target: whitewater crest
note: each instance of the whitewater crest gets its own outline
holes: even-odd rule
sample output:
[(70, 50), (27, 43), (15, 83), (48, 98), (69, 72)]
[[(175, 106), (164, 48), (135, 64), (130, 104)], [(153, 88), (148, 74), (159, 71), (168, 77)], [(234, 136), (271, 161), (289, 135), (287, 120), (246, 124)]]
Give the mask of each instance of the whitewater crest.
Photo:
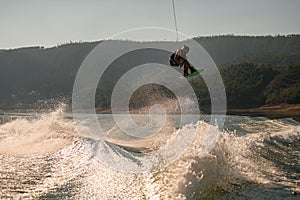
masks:
[(57, 151), (63, 148), (72, 142), (74, 138), (78, 136), (74, 128), (74, 125), (72, 121), (64, 118), (65, 112), (64, 114), (63, 108), (60, 108), (55, 111), (51, 113), (46, 114), (42, 114), (36, 117), (23, 117), (14, 119), (11, 121), (1, 125), (0, 126), (1, 139), (0, 140), (0, 154), (21, 154), (26, 155), (48, 153), (52, 153)]

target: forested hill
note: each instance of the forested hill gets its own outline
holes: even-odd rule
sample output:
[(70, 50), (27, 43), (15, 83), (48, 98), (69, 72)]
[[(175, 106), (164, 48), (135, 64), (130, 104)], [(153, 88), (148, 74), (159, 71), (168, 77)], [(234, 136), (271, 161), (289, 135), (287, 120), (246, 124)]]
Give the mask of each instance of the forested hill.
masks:
[[(75, 76), (80, 65), (89, 52), (100, 42), (94, 42), (72, 43), (71, 43), (52, 48), (32, 47), (8, 50), (0, 50), (0, 109), (10, 108), (18, 106), (23, 107), (33, 105), (46, 99), (57, 98), (63, 98), (70, 99)], [(298, 73), (298, 67), (294, 66), (300, 66), (300, 35), (278, 36), (235, 36), (228, 35), (224, 36), (204, 37), (195, 38), (209, 53), (220, 68), (225, 79), (226, 90), (230, 91), (228, 98), (231, 107), (235, 107), (235, 102), (238, 102), (238, 107), (249, 106), (257, 106), (258, 103), (254, 103), (248, 102), (244, 104), (238, 99), (240, 95), (235, 92), (234, 88), (244, 89), (236, 86), (239, 82), (234, 82), (236, 75), (236, 68), (243, 68), (246, 62), (247, 70), (242, 70), (244, 77), (253, 77), (249, 74), (254, 71), (247, 69), (254, 65), (256, 69), (264, 65), (264, 72), (272, 84), (270, 85), (263, 81), (264, 85), (260, 85), (261, 91), (266, 95), (270, 94), (274, 96), (263, 96), (259, 100), (259, 104), (267, 103), (278, 103), (286, 100), (283, 99), (279, 100), (273, 95), (280, 94), (280, 87), (285, 84), (285, 91), (289, 91), (289, 85), (284, 83), (282, 78), (287, 80), (290, 68), (294, 73)], [(137, 63), (146, 62), (142, 59), (147, 59), (146, 52), (141, 52), (140, 56), (127, 59), (126, 63), (122, 62), (116, 62), (118, 70), (108, 70), (107, 75), (108, 79), (103, 80), (102, 88), (98, 88), (98, 106), (107, 107), (110, 105), (109, 99), (111, 90), (116, 80), (121, 75), (116, 72), (126, 72), (132, 65), (131, 60), (137, 60)], [(161, 63), (167, 64), (168, 56), (168, 52), (160, 52), (156, 58)], [(295, 80), (292, 85), (293, 91), (298, 87), (298, 83), (294, 84)], [(297, 98), (294, 98), (292, 102), (298, 102)], [(233, 94), (236, 96), (229, 96)]]
[[(43, 47), (30, 47), (11, 50), (5, 50), (0, 53), (0, 104), (9, 100), (28, 103), (26, 101), (33, 102), (29, 96), (39, 96), (35, 98), (46, 99), (61, 96), (70, 96), (74, 78), (81, 63), (88, 54), (99, 42), (95, 42), (93, 43), (71, 43), (56, 47), (44, 49)], [(27, 95), (31, 92), (36, 93), (33, 95)]]
[(258, 64), (270, 64), (276, 66), (283, 66), (300, 64), (300, 35), (276, 36), (239, 36), (228, 35), (224, 36), (204, 37), (195, 38), (209, 53), (218, 66), (226, 64), (230, 65), (234, 63), (246, 62), (250, 62)]

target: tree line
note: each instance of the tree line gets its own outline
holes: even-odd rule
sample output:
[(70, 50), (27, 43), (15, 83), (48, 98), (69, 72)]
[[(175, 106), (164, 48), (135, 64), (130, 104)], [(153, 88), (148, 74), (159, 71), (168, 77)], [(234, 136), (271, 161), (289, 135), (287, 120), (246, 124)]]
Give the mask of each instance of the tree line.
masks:
[[(193, 38), (202, 45), (209, 53), (219, 68), (225, 85), (228, 107), (233, 108), (258, 107), (265, 104), (300, 103), (300, 35), (274, 36), (239, 36), (227, 35), (225, 36), (201, 37)], [(81, 64), (90, 51), (102, 41), (95, 42), (85, 42), (65, 44), (60, 46), (51, 48), (33, 47), (0, 51), (0, 109), (41, 106), (38, 104), (53, 102), (63, 100), (70, 104), (73, 84), (76, 74)], [(170, 52), (147, 50), (126, 55), (115, 61), (107, 70), (104, 77), (100, 80), (96, 95), (96, 106), (104, 109), (110, 107), (110, 101), (111, 93), (115, 83), (120, 77), (134, 66), (145, 63), (156, 62), (167, 65)], [(142, 91), (150, 89), (169, 98), (175, 98), (168, 90), (162, 87), (148, 85), (135, 93), (131, 101), (133, 106), (147, 105), (148, 93)], [(201, 78), (189, 80), (198, 96), (199, 105), (209, 109), (210, 103), (209, 95), (205, 83)]]

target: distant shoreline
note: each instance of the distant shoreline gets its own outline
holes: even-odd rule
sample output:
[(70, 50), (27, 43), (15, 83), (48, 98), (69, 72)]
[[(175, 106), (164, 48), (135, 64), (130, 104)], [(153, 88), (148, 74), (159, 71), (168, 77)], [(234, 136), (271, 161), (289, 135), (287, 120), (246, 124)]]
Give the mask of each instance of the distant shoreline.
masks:
[[(295, 120), (300, 122), (300, 104), (282, 104), (278, 105), (265, 105), (261, 107), (255, 108), (244, 108), (232, 109), (228, 109), (226, 113), (228, 115), (253, 116), (258, 117), (260, 117), (259, 116), (273, 119), (276, 118), (292, 118)], [(51, 109), (10, 109), (8, 110), (0, 110), (0, 115), (8, 114), (9, 113), (13, 114), (14, 113), (49, 113), (54, 111)], [(106, 109), (96, 108), (96, 113), (99, 114), (111, 114), (112, 112), (110, 108)]]
[[(232, 109), (228, 109), (226, 113), (228, 115), (235, 115), (248, 116), (265, 117), (273, 119), (276, 118), (292, 118), (295, 120), (300, 122), (300, 104), (282, 104), (278, 105), (265, 105), (261, 107), (255, 108), (250, 108)], [(110, 108), (106, 109), (104, 109), (96, 108), (96, 113), (99, 114), (111, 114), (112, 112)], [(132, 112), (135, 113), (141, 113), (139, 112)]]
[(265, 105), (261, 107), (257, 108), (239, 109), (229, 109), (227, 110), (227, 114), (232, 115), (237, 115), (256, 116), (261, 116), (271, 118), (292, 118), (295, 120), (300, 122), (300, 104), (281, 104), (279, 105)]

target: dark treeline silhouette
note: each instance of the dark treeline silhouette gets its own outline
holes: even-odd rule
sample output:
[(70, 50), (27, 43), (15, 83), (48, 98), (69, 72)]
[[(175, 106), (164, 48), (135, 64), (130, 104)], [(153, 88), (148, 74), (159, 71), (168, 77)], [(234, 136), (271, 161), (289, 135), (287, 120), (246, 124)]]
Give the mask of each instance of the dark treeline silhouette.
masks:
[(234, 63), (249, 62), (260, 64), (270, 64), (274, 66), (284, 66), (296, 64), (300, 64), (300, 35), (274, 36), (239, 36), (228, 35), (224, 36), (202, 37), (195, 38), (210, 54), (218, 66), (222, 65), (228, 66)]
[[(295, 103), (300, 103), (300, 35), (276, 36), (239, 36), (227, 35), (225, 36), (201, 37), (195, 38), (209, 53), (220, 69), (225, 85), (229, 108), (257, 107), (266, 104)], [(73, 84), (78, 69), (87, 55), (99, 42), (71, 43), (52, 48), (32, 47), (0, 51), (0, 109), (14, 108), (19, 107), (26, 108), (36, 106), (44, 103), (46, 105), (54, 99), (64, 99), (70, 103)], [(109, 108), (111, 92), (116, 82), (122, 75), (133, 67), (144, 63), (155, 62), (167, 65), (170, 52), (158, 51), (149, 49), (122, 56), (111, 65), (100, 80), (96, 96), (96, 107)], [(208, 93), (205, 84), (202, 79), (190, 80), (199, 98), (199, 104), (204, 107), (209, 107), (210, 102)], [(138, 105), (139, 98), (132, 97), (132, 105)]]

